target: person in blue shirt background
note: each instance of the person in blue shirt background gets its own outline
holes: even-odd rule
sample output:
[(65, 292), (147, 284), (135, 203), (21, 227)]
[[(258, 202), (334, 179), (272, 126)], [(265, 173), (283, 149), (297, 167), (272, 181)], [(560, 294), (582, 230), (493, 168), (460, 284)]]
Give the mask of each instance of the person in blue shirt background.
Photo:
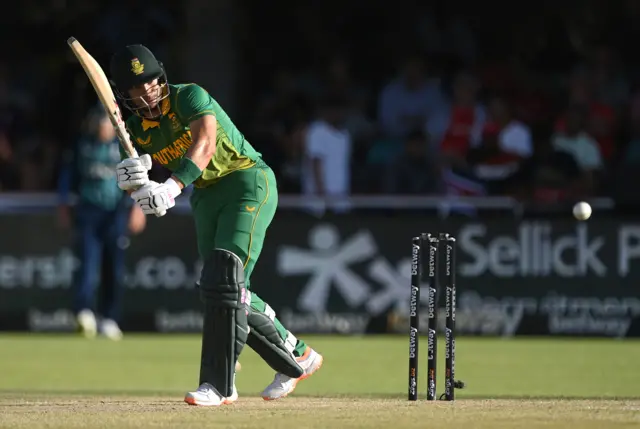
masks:
[[(145, 217), (140, 208), (118, 187), (114, 168), (120, 160), (119, 147), (114, 128), (101, 105), (89, 113), (83, 127), (83, 132), (77, 144), (63, 156), (58, 185), (59, 197), (58, 220), (62, 228), (73, 227), (76, 250), (80, 263), (74, 279), (74, 307), (79, 329), (89, 339), (100, 333), (106, 337), (115, 340), (122, 338), (122, 332), (117, 322), (124, 279), (125, 249), (128, 245), (128, 235), (140, 233), (145, 227)], [(98, 280), (97, 273), (101, 273), (101, 286), (97, 309), (101, 318), (99, 323), (95, 311), (94, 297)], [(74, 192), (77, 198), (72, 217), (70, 196)]]

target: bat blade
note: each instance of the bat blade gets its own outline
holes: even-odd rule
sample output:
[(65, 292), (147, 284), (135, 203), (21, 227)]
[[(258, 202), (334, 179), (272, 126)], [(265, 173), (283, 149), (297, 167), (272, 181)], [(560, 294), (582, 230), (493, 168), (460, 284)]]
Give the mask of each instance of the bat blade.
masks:
[(102, 68), (97, 62), (83, 47), (73, 36), (66, 41), (79, 62), (82, 66), (116, 131), (120, 144), (128, 156), (132, 158), (137, 158), (138, 154), (133, 145), (125, 125), (118, 105), (108, 80)]

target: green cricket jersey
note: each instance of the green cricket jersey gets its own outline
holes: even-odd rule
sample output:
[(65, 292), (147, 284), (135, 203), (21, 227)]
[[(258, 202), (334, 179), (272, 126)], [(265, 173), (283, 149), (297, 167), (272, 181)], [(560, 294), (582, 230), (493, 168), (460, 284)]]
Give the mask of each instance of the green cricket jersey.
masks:
[[(182, 158), (192, 144), (190, 123), (206, 115), (216, 116), (217, 124), (216, 147), (214, 155), (201, 176), (194, 183), (195, 188), (203, 188), (209, 186), (231, 172), (249, 168), (262, 162), (261, 154), (255, 150), (239, 131), (225, 112), (206, 90), (195, 84), (181, 84), (179, 85), (169, 85), (170, 91), (169, 97), (162, 101), (162, 109), (164, 114), (159, 121), (153, 121), (133, 115), (126, 122), (132, 141), (139, 152), (148, 153), (156, 161), (172, 171), (177, 169)], [(121, 151), (122, 158), (127, 156)]]

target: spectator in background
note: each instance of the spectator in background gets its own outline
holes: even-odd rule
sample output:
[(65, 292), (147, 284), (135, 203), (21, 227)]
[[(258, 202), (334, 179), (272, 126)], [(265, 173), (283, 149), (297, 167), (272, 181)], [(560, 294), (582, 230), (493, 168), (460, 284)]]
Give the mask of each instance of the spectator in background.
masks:
[(583, 191), (588, 194), (592, 194), (597, 189), (599, 174), (603, 167), (603, 162), (598, 144), (594, 138), (586, 131), (586, 123), (588, 115), (587, 107), (580, 105), (571, 105), (567, 111), (565, 118), (564, 130), (555, 134), (552, 140), (554, 148), (571, 154), (579, 167), (583, 173)]
[(426, 122), (426, 128), (435, 146), (439, 148), (444, 163), (451, 167), (465, 167), (467, 154), (470, 147), (476, 146), (480, 142), (482, 130), (486, 121), (486, 110), (478, 98), (480, 84), (476, 77), (468, 72), (462, 71), (455, 76), (452, 87), (453, 96), (451, 106), (444, 107), (429, 117)]
[[(612, 159), (616, 152), (616, 146), (615, 142), (617, 121), (616, 120), (616, 114), (613, 108), (599, 100), (594, 95), (595, 90), (593, 76), (588, 69), (578, 69), (570, 76), (568, 105), (581, 105), (587, 109), (587, 120), (586, 131), (597, 141), (603, 160), (608, 161)], [(556, 122), (556, 132), (564, 132), (566, 125), (566, 118), (563, 114)]]
[(437, 193), (439, 185), (439, 173), (436, 163), (436, 158), (426, 134), (420, 131), (413, 131), (405, 140), (404, 151), (389, 166), (386, 173), (380, 177), (384, 180), (381, 187), (384, 193), (395, 194), (420, 194), (424, 195)]
[[(304, 195), (330, 198), (340, 198), (350, 195), (352, 142), (350, 134), (344, 127), (344, 122), (346, 102), (342, 97), (328, 96), (320, 102), (318, 109), (318, 118), (308, 126), (304, 140), (304, 163), (302, 179), (302, 187)], [(336, 202), (332, 208), (337, 209), (346, 208), (343, 202)], [(325, 210), (324, 205), (316, 207), (321, 212)]]
[(531, 156), (533, 152), (533, 145), (531, 133), (529, 127), (517, 119), (513, 113), (513, 107), (511, 103), (507, 98), (500, 96), (494, 96), (489, 104), (489, 118), (487, 126), (496, 128), (498, 145), (502, 151), (515, 155), (521, 158), (527, 158)]
[(345, 97), (347, 105), (345, 112), (344, 125), (349, 132), (355, 144), (363, 145), (374, 136), (376, 129), (376, 125), (367, 117), (366, 108), (370, 95), (368, 90), (364, 86), (357, 83), (352, 75), (350, 62), (343, 56), (337, 55), (332, 58), (328, 65), (327, 71), (323, 85), (323, 94), (339, 97)]
[(530, 130), (526, 125), (514, 118), (512, 106), (507, 99), (498, 96), (492, 98), (489, 104), (489, 116), (487, 124), (484, 126), (481, 144), (471, 149), (467, 158), (474, 177), (484, 184), (489, 194), (500, 195), (505, 194), (507, 181), (518, 171), (522, 162), (533, 154), (533, 145)]
[(520, 199), (541, 203), (551, 203), (567, 201), (580, 196), (581, 178), (580, 169), (573, 157), (567, 152), (555, 150), (546, 137), (539, 139), (536, 145), (536, 150), (533, 156), (524, 161), (520, 169), (508, 182), (508, 193)]
[(431, 80), (426, 77), (424, 67), (424, 61), (420, 55), (413, 55), (404, 62), (401, 75), (383, 88), (378, 101), (378, 120), (385, 135), (397, 139), (405, 138), (412, 130), (422, 127), (427, 119), (439, 109), (443, 102), (443, 98), (438, 80)]
[[(325, 96), (345, 98), (344, 120), (343, 125), (350, 136), (352, 141), (351, 174), (353, 180), (350, 185), (351, 191), (359, 193), (368, 192), (373, 189), (369, 175), (371, 170), (367, 164), (370, 148), (380, 143), (374, 140), (378, 133), (378, 126), (367, 114), (367, 105), (370, 101), (371, 94), (367, 87), (363, 85), (354, 78), (348, 57), (340, 54), (334, 53), (326, 65), (326, 69), (320, 80), (314, 86), (317, 90), (313, 92), (315, 100)], [(391, 145), (395, 150), (397, 145), (393, 142)]]
[(449, 106), (443, 107), (426, 119), (426, 130), (432, 141), (433, 146), (437, 148), (439, 154), (438, 167), (444, 187), (444, 193), (448, 195), (474, 196), (485, 195), (485, 189), (473, 176), (467, 163), (467, 156), (469, 148), (479, 143), (481, 130), (486, 120), (486, 113), (484, 107), (478, 100), (478, 95), (480, 84), (476, 77), (467, 71), (461, 71), (455, 75), (452, 85), (452, 100)]
[[(118, 321), (124, 277), (124, 249), (127, 245), (127, 228), (138, 234), (144, 227), (145, 218), (140, 208), (131, 204), (131, 199), (118, 187), (115, 175), (115, 165), (121, 160), (114, 127), (102, 108), (98, 108), (87, 117), (86, 132), (73, 150), (65, 155), (59, 179), (59, 198), (58, 217), (61, 228), (70, 228), (72, 223), (69, 195), (74, 190), (78, 197), (73, 220), (77, 253), (81, 265), (76, 274), (74, 289), (75, 295), (74, 307), (79, 328), (87, 338), (94, 337), (98, 331), (111, 340), (118, 340), (123, 336)], [(101, 273), (102, 284), (99, 311), (102, 319), (99, 327), (94, 311), (94, 295), (97, 273)]]

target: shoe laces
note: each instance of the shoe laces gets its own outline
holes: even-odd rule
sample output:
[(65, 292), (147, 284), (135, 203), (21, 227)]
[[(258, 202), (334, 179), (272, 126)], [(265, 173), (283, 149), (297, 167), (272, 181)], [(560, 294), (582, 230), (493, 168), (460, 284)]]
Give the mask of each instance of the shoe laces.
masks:
[(198, 387), (197, 391), (203, 393), (208, 393), (212, 392), (213, 388), (209, 383), (203, 383)]

